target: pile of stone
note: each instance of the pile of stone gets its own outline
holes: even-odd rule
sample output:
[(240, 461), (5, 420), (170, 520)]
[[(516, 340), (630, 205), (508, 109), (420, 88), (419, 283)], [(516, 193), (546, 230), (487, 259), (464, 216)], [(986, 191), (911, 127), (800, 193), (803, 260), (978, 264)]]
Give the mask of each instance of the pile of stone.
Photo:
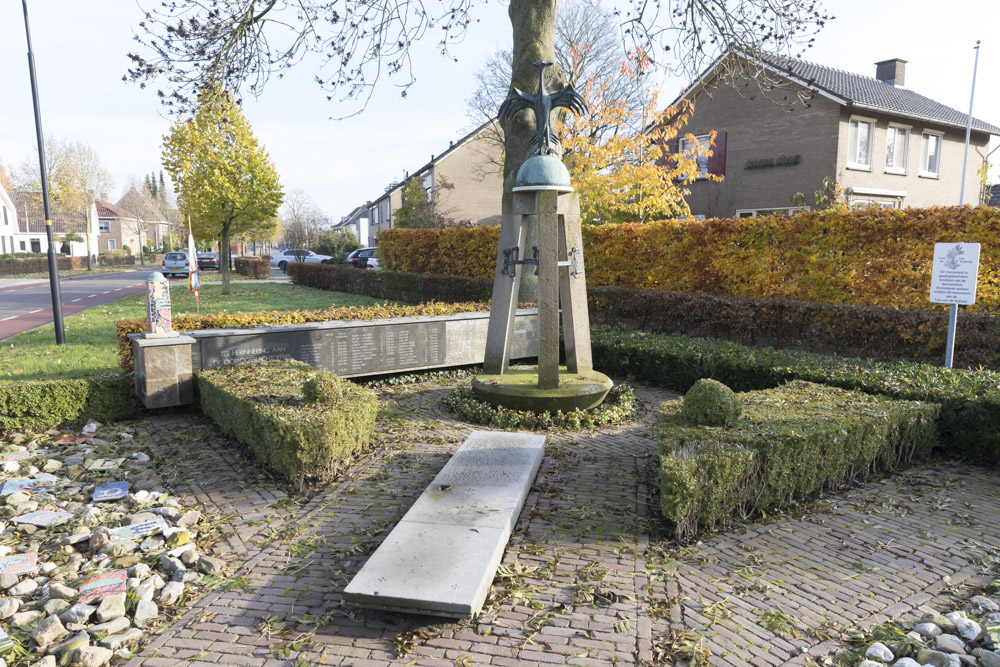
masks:
[[(897, 667), (1000, 667), (1000, 595), (986, 596), (978, 595), (973, 597), (964, 605), (964, 609), (942, 614), (935, 612), (925, 614), (906, 636), (906, 641), (892, 649), (880, 642), (872, 643), (866, 650), (866, 658), (859, 667), (882, 667), (887, 664)], [(913, 657), (903, 657), (897, 658), (896, 654), (903, 653), (903, 645)]]
[(80, 434), (52, 431), (40, 436), (17, 434), (0, 445), (0, 634), (0, 658), (18, 644), (30, 653), (29, 661), (48, 666), (75, 663), (90, 667), (105, 665), (116, 656), (127, 659), (149, 631), (163, 621), (163, 609), (175, 606), (204, 574), (221, 575), (225, 562), (199, 552), (196, 543), (201, 513), (187, 509), (165, 491), (148, 455), (136, 449), (132, 433), (106, 433), (98, 423), (89, 423)]

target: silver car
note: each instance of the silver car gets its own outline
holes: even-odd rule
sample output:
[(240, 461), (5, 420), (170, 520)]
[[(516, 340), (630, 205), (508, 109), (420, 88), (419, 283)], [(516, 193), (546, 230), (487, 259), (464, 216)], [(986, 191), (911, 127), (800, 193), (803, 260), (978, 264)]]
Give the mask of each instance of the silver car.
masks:
[(299, 262), (312, 263), (320, 263), (331, 258), (331, 256), (318, 254), (307, 249), (296, 248), (292, 249), (285, 249), (270, 256), (270, 266), (279, 268), (284, 271), (289, 263)]
[(163, 274), (167, 276), (180, 275), (186, 276), (190, 273), (191, 265), (187, 252), (167, 252), (163, 258), (161, 270)]

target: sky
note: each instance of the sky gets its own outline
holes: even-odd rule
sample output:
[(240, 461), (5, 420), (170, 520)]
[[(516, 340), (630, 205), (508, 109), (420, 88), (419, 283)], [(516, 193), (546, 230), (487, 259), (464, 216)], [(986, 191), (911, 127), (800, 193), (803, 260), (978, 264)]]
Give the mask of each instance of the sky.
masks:
[[(356, 103), (330, 102), (314, 82), (315, 62), (304, 62), (282, 79), (273, 79), (260, 98), (244, 97), (244, 113), (274, 162), (286, 191), (303, 190), (335, 222), (357, 206), (380, 196), (387, 186), (423, 165), (472, 128), (464, 103), (474, 88), (474, 74), (491, 52), (511, 46), (510, 26), (504, 1), (490, 0), (479, 5), (465, 40), (451, 49), (450, 58), (441, 55), (431, 39), (417, 45), (413, 54), (416, 83), (403, 98), (391, 80), (385, 80), (361, 115), (334, 121), (356, 109)], [(116, 202), (131, 180), (159, 170), (162, 138), (171, 125), (153, 90), (121, 81), (130, 63), (125, 54), (137, 48), (132, 34), (143, 13), (135, 0), (28, 0), (29, 16), (45, 137), (88, 143), (103, 160), (115, 184), (109, 197)], [(1000, 6), (988, 0), (911, 0), (903, 5), (883, 0), (825, 0), (824, 8), (836, 17), (820, 34), (803, 59), (844, 70), (874, 76), (875, 62), (898, 57), (907, 60), (906, 85), (910, 89), (964, 112), (968, 111), (976, 40), (981, 40), (973, 116), (1000, 126), (1000, 32)], [(35, 156), (35, 133), (21, 1), (0, 0), (0, 163), (11, 167)], [(689, 82), (678, 77), (667, 77), (660, 98), (668, 102)], [(1000, 182), (1000, 169), (993, 168), (992, 182)], [(1000, 164), (1000, 149), (991, 160)], [(990, 148), (1000, 145), (995, 137)]]

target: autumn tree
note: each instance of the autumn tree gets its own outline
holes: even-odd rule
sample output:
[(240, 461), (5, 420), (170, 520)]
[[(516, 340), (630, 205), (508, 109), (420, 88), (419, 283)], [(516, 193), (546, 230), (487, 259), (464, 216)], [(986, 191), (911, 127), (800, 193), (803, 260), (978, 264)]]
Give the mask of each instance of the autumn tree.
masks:
[(214, 90), (204, 96), (190, 117), (174, 123), (163, 144), (163, 164), (177, 188), (180, 207), (185, 215), (189, 215), (195, 235), (201, 238), (218, 238), (220, 243), (220, 264), (224, 294), (229, 294), (230, 241), (237, 235), (272, 225), (282, 200), (282, 190), (277, 173), (267, 153), (254, 136), (249, 124), (231, 95), (223, 91)]
[(400, 228), (426, 228), (436, 226), (434, 213), (431, 201), (421, 178), (415, 176), (410, 178), (405, 183), (401, 195), (402, 201), (400, 206), (395, 212), (393, 218), (394, 226)]
[(321, 228), (330, 222), (328, 216), (317, 206), (312, 198), (304, 191), (300, 189), (294, 189), (285, 194), (281, 212), (282, 236), (284, 240), (290, 247), (306, 248), (312, 249), (318, 241), (321, 233)]
[[(85, 143), (49, 138), (46, 142), (46, 162), (49, 188), (52, 204), (67, 212), (72, 212), (78, 219), (80, 229), (86, 233), (88, 268), (91, 268), (90, 237), (91, 222), (89, 216), (90, 205), (98, 195), (109, 190), (112, 184), (111, 178), (102, 161), (94, 149)], [(29, 156), (11, 172), (10, 179), (16, 190), (41, 191), (41, 179), (37, 157)]]

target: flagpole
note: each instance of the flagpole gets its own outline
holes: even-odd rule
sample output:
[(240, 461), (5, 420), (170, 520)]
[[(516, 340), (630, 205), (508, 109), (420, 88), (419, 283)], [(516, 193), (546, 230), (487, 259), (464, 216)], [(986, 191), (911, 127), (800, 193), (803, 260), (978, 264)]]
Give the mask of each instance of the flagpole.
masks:
[(197, 313), (200, 317), (200, 300), (199, 296), (200, 278), (198, 271), (197, 258), (197, 252), (194, 242), (190, 215), (188, 215), (189, 231), (188, 253), (192, 255), (191, 261), (193, 262), (194, 277), (192, 280), (192, 274), (189, 270), (189, 291), (193, 291), (195, 296)]

